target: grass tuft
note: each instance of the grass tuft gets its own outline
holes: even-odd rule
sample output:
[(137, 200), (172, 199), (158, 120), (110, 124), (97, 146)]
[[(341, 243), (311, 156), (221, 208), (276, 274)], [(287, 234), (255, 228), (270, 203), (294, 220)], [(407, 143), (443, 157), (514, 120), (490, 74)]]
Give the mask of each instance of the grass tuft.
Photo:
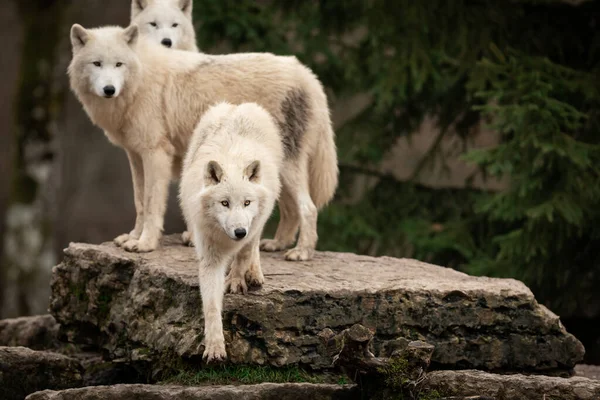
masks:
[(225, 365), (207, 367), (197, 370), (186, 370), (166, 378), (160, 381), (161, 384), (176, 384), (193, 386), (202, 385), (243, 384), (256, 384), (265, 382), (278, 383), (331, 383), (344, 384), (348, 382), (345, 377), (340, 375), (324, 374), (315, 374), (304, 370), (296, 366), (292, 366), (279, 368), (268, 366)]

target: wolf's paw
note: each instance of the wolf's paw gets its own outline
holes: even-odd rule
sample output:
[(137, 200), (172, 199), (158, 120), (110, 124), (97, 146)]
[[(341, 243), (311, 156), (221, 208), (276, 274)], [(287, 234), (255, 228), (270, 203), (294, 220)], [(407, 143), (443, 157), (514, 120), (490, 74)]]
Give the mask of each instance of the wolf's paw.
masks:
[(145, 252), (150, 252), (156, 249), (157, 245), (148, 241), (133, 239), (131, 239), (123, 244), (123, 248), (127, 251), (132, 252), (144, 253)]
[(252, 265), (248, 271), (246, 272), (245, 279), (248, 285), (252, 287), (259, 287), (263, 285), (265, 280), (262, 271), (259, 267)]
[(237, 274), (233, 274), (233, 268), (227, 276), (225, 282), (225, 293), (242, 294), (247, 294), (247, 285), (246, 280), (244, 276), (240, 276)]
[(120, 247), (124, 245), (125, 243), (131, 239), (130, 235), (126, 233), (121, 235), (120, 235), (113, 240), (113, 241), (116, 245)]
[(203, 359), (205, 359), (207, 363), (212, 362), (224, 361), (227, 357), (224, 340), (210, 340), (205, 343), (205, 350), (203, 354)]
[(314, 249), (306, 247), (296, 247), (286, 252), (285, 259), (289, 261), (305, 261), (309, 260), (313, 257), (314, 253)]
[(284, 242), (274, 239), (262, 239), (260, 242), (260, 250), (268, 252), (274, 252), (284, 250), (288, 247)]
[(122, 247), (126, 242), (139, 239), (139, 234), (137, 237), (134, 233), (134, 231), (120, 235), (113, 240), (116, 245)]
[(192, 236), (190, 232), (188, 231), (184, 231), (181, 235), (181, 237), (182, 241), (185, 246), (193, 247), (194, 245), (192, 240)]

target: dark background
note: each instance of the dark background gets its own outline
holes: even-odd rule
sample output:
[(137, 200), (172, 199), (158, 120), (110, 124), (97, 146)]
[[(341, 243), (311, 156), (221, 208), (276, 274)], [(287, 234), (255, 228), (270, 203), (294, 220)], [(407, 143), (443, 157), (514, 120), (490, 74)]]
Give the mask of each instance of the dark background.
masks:
[[(336, 200), (319, 215), (319, 249), (416, 258), (474, 274), (521, 279), (532, 289), (539, 301), (560, 315), (567, 328), (585, 342), (588, 362), (600, 363), (600, 141), (599, 118), (600, 5), (599, 1), (457, 1), (245, 1), (195, 0), (194, 9), (199, 48), (205, 52), (264, 51), (294, 55), (312, 68), (326, 86), (337, 136), (341, 175)], [(66, 69), (71, 57), (68, 31), (74, 22), (90, 27), (109, 24), (128, 25), (130, 5), (127, 0), (7, 0), (0, 2), (0, 25), (3, 41), (0, 94), (0, 317), (46, 313), (51, 267), (60, 261), (63, 248), (73, 241), (100, 243), (132, 229), (135, 215), (129, 168), (124, 151), (111, 146), (98, 128), (94, 128), (68, 87)], [(165, 227), (167, 233), (180, 232), (183, 227), (173, 185)]]

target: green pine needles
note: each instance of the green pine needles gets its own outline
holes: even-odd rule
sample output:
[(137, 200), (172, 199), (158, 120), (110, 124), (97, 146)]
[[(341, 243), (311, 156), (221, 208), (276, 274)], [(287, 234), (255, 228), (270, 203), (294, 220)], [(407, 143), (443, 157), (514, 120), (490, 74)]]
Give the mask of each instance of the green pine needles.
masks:
[(515, 276), (530, 284), (557, 308), (571, 312), (576, 302), (565, 302), (558, 294), (569, 290), (569, 298), (584, 296), (581, 301), (589, 300), (578, 289), (598, 282), (597, 261), (598, 247), (600, 208), (600, 135), (597, 117), (600, 95), (593, 75), (554, 64), (546, 58), (532, 57), (512, 51), (505, 56), (500, 53), (496, 62), (485, 58), (478, 64), (486, 89), (475, 93), (486, 104), (477, 107), (503, 137), (502, 143), (496, 148), (470, 152), (466, 158), (484, 168), (490, 175), (510, 177), (510, 187), (506, 191), (482, 197), (475, 210), (500, 227), (492, 239), (496, 247), (484, 260), (471, 260), (473, 271), (487, 274)]

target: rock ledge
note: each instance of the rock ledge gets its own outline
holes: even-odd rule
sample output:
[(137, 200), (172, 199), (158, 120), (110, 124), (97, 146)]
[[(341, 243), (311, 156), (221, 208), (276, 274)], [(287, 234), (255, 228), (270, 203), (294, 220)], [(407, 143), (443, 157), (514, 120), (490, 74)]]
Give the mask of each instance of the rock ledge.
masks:
[[(375, 352), (380, 353), (399, 336), (425, 341), (436, 346), (431, 367), (471, 368), (498, 371), (532, 371), (571, 370), (583, 357), (584, 349), (580, 342), (565, 331), (557, 316), (536, 302), (530, 290), (519, 281), (469, 276), (456, 271), (408, 259), (377, 258), (341, 253), (318, 252), (312, 262), (284, 262), (282, 254), (261, 253), (266, 282), (262, 289), (243, 295), (225, 295), (223, 316), (228, 354), (231, 362), (276, 365), (300, 364), (317, 369), (331, 367), (332, 359), (319, 337), (326, 328), (339, 332), (359, 322), (375, 332), (373, 343)], [(114, 359), (153, 362), (173, 357), (196, 358), (202, 355), (203, 323), (194, 250), (180, 245), (179, 236), (167, 236), (160, 250), (146, 254), (130, 254), (109, 243), (100, 245), (72, 244), (66, 249), (64, 261), (53, 269), (51, 313), (61, 325), (61, 330), (72, 342), (101, 346)]]

